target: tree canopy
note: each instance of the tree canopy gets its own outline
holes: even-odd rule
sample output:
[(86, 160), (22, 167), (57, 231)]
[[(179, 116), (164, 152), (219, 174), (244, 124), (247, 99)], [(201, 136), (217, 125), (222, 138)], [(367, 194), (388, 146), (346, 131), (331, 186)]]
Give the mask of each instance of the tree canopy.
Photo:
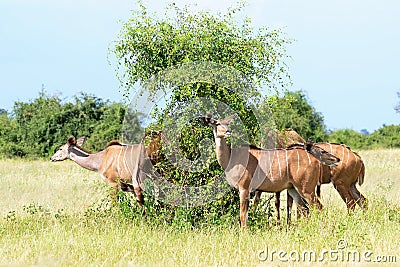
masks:
[(143, 83), (161, 71), (180, 64), (200, 61), (218, 63), (225, 66), (229, 66), (243, 73), (245, 78), (255, 85), (266, 84), (270, 87), (284, 86), (288, 76), (287, 68), (285, 63), (286, 53), (286, 45), (290, 42), (279, 29), (270, 30), (267, 26), (256, 30), (251, 26), (251, 19), (246, 17), (240, 25), (234, 15), (242, 11), (243, 6), (231, 8), (224, 14), (214, 14), (208, 11), (203, 11), (196, 13), (191, 12), (187, 5), (182, 9), (173, 4), (166, 8), (165, 15), (161, 18), (149, 13), (144, 5), (139, 2), (139, 9), (133, 11), (131, 18), (124, 24), (115, 43), (114, 52), (118, 61), (118, 68), (122, 84), (128, 94), (136, 82)]
[(268, 105), (274, 118), (275, 123), (278, 130), (283, 130), (289, 128), (291, 128), (300, 134), (304, 139), (311, 138), (316, 142), (327, 141), (327, 131), (322, 114), (316, 111), (314, 107), (310, 104), (306, 94), (302, 91), (287, 91), (281, 96), (273, 96), (266, 99), (263, 105)]

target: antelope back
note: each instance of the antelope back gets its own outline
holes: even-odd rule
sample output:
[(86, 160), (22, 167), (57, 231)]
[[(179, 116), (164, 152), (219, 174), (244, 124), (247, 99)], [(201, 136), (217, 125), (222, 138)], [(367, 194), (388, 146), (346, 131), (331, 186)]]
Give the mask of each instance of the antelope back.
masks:
[(322, 165), (319, 160), (312, 155), (304, 149), (298, 148), (294, 148), (292, 149), (286, 149), (287, 154), (286, 158), (287, 158), (290, 174), (289, 174), (293, 180), (297, 180), (299, 182), (306, 181), (315, 187), (321, 178), (322, 172)]
[[(258, 181), (259, 185), (256, 184), (256, 180), (252, 182), (252, 189), (260, 189), (261, 191), (278, 192), (291, 186), (291, 184), (306, 184), (311, 187), (315, 187), (320, 179), (322, 171), (321, 165), (317, 159), (301, 147), (295, 147), (288, 149), (276, 149), (255, 151), (261, 170), (259, 173), (264, 173), (265, 175), (264, 181)], [(259, 177), (255, 177), (255, 179), (259, 179)]]
[(138, 173), (141, 163), (143, 159), (143, 153), (142, 144), (128, 145), (123, 145), (116, 143), (108, 146), (100, 167), (100, 171), (103, 172), (106, 177), (111, 177), (116, 180), (120, 179), (125, 182), (132, 182), (134, 186), (141, 184), (138, 180)]
[[(340, 179), (347, 183), (351, 184), (352, 182), (357, 181), (359, 175), (363, 167), (363, 163), (361, 157), (350, 149), (348, 146), (342, 144), (326, 143), (318, 143), (314, 145), (325, 150), (339, 158), (341, 162), (338, 166), (330, 168), (330, 174), (332, 180), (336, 180)], [(325, 176), (323, 180), (327, 180)]]

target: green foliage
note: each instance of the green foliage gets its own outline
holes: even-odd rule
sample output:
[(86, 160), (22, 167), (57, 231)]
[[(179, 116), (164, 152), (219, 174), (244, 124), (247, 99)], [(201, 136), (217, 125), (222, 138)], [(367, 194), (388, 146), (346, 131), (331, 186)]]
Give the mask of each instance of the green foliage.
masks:
[(355, 149), (366, 149), (389, 148), (400, 148), (400, 125), (384, 125), (372, 133), (368, 134), (359, 133), (353, 130), (349, 129), (342, 129), (336, 130), (331, 132), (329, 136), (329, 142), (343, 143)]
[(5, 114), (2, 115), (0, 115), (0, 155), (5, 156), (17, 156), (21, 157), (26, 156), (28, 152), (26, 148), (18, 143), (18, 125), (14, 119), (11, 119)]
[(232, 8), (225, 14), (213, 14), (209, 12), (191, 13), (187, 6), (181, 9), (174, 4), (170, 5), (162, 19), (152, 14), (148, 14), (145, 6), (139, 2), (140, 10), (133, 10), (132, 17), (124, 25), (116, 42), (114, 51), (123, 73), (120, 77), (128, 93), (136, 82), (141, 82), (142, 84), (155, 74), (168, 68), (184, 63), (202, 61), (220, 63), (238, 70), (255, 83), (267, 82), (270, 87), (277, 84), (283, 85), (287, 77), (286, 66), (283, 60), (286, 56), (286, 45), (289, 41), (282, 37), (282, 33), (278, 30), (270, 30), (266, 27), (255, 31), (251, 26), (251, 20), (246, 17), (240, 26), (235, 21), (235, 14), (241, 11), (242, 7)]
[(343, 144), (345, 144), (349, 146), (353, 149), (364, 149), (368, 147), (368, 139), (367, 141), (368, 136), (355, 131), (350, 129), (340, 129), (338, 130), (332, 131), (329, 136), (329, 142)]
[(287, 128), (292, 128), (304, 138), (311, 138), (318, 142), (321, 141), (326, 141), (327, 137), (327, 133), (322, 114), (316, 111), (314, 107), (309, 102), (305, 93), (301, 91), (290, 92), (292, 91), (286, 91), (283, 96), (273, 96), (265, 100), (263, 104), (263, 110), (268, 109), (270, 110), (274, 118), (275, 123), (278, 130), (283, 130)]
[[(89, 149), (96, 151), (103, 149), (110, 140), (116, 139), (120, 139), (122, 124), (124, 118), (125, 110), (121, 104), (104, 101), (97, 97), (82, 93), (79, 97), (75, 96), (73, 101), (64, 103), (58, 96), (47, 96), (44, 91), (40, 91), (39, 97), (29, 102), (15, 102), (12, 116), (0, 115), (0, 121), (2, 126), (0, 129), (0, 153), (8, 157), (18, 156), (35, 158), (48, 157), (60, 146), (66, 142), (67, 138), (71, 135), (79, 137), (84, 135), (88, 137), (87, 141), (85, 146)], [(139, 131), (140, 127), (136, 124), (136, 130)]]
[(369, 135), (367, 139), (370, 146), (374, 148), (396, 148), (400, 147), (400, 125), (383, 125), (383, 126)]

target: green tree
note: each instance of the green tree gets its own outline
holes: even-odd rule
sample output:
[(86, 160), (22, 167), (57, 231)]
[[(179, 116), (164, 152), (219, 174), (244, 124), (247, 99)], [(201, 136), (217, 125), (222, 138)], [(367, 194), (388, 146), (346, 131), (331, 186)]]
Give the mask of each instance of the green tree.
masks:
[(29, 103), (21, 102), (15, 102), (14, 105), (12, 117), (17, 125), (17, 135), (16, 142), (27, 151), (27, 155), (35, 157), (40, 157), (47, 156), (49, 147), (51, 147), (53, 140), (53, 135), (57, 130), (57, 124), (54, 123), (54, 114), (57, 114), (61, 108), (61, 101), (57, 96), (49, 97), (45, 95), (45, 91), (43, 90), (39, 93), (39, 97)]
[(369, 149), (392, 148), (400, 148), (400, 125), (383, 125), (382, 127), (376, 130), (370, 134), (360, 133), (350, 129), (341, 129), (333, 131), (329, 134), (329, 142), (343, 143), (355, 149)]
[[(29, 102), (16, 102), (9, 118), (7, 115), (0, 115), (0, 121), (2, 126), (0, 130), (0, 153), (7, 157), (21, 156), (41, 158), (50, 156), (60, 146), (64, 144), (69, 136), (72, 135), (79, 137), (84, 135), (88, 137), (85, 147), (91, 150), (96, 151), (104, 149), (108, 142), (114, 139), (121, 139), (121, 131), (125, 113), (125, 109), (122, 104), (103, 100), (95, 96), (83, 93), (74, 97), (72, 101), (64, 102), (57, 96), (48, 96), (43, 89), (37, 98)], [(142, 131), (135, 114), (131, 114), (132, 120), (136, 119), (136, 123), (130, 125), (132, 133), (137, 135)]]
[[(274, 92), (283, 89), (288, 83), (287, 67), (284, 62), (286, 58), (286, 46), (289, 42), (279, 30), (271, 30), (266, 27), (255, 30), (251, 25), (251, 20), (247, 18), (239, 25), (234, 15), (242, 10), (242, 6), (229, 9), (226, 14), (215, 14), (208, 12), (191, 13), (188, 7), (181, 9), (173, 4), (166, 9), (165, 16), (161, 18), (149, 13), (144, 5), (139, 2), (139, 9), (134, 11), (131, 17), (123, 26), (114, 47), (114, 52), (118, 61), (117, 73), (123, 73), (119, 77), (128, 97), (133, 90), (133, 85), (140, 83), (152, 97), (160, 90), (166, 87), (172, 88), (170, 100), (165, 106), (159, 108), (154, 116), (157, 125), (152, 127), (165, 129), (176, 122), (175, 110), (191, 109), (188, 104), (191, 100), (206, 97), (213, 100), (208, 109), (217, 110), (217, 103), (224, 103), (238, 114), (243, 123), (250, 143), (256, 144), (261, 137), (256, 134), (261, 132), (252, 105), (258, 105), (262, 97), (257, 89), (264, 85)], [(189, 123), (179, 129), (171, 142), (176, 144), (186, 159), (195, 160), (199, 157), (199, 141), (208, 138), (213, 139), (211, 129), (193, 119), (201, 114), (194, 113), (178, 118)], [(211, 182), (223, 172), (215, 161), (201, 172), (190, 172), (170, 166), (167, 161), (160, 163), (158, 167), (167, 179), (180, 186), (188, 185), (197, 186)], [(215, 210), (218, 218), (230, 212), (236, 212), (232, 205), (237, 206), (237, 195), (232, 192), (223, 200), (215, 202), (206, 209), (200, 208), (191, 210), (187, 213), (199, 215)], [(229, 87), (214, 82), (218, 77), (222, 80), (230, 79), (234, 81)], [(185, 80), (186, 75), (194, 77), (197, 75), (207, 79), (191, 81)], [(180, 210), (171, 208), (169, 212), (174, 214)], [(179, 72), (179, 66), (185, 66), (184, 72)], [(163, 82), (157, 82), (161, 75)], [(241, 74), (235, 77), (235, 72)], [(221, 113), (221, 116), (231, 115)], [(154, 83), (149, 86), (149, 81)]]
[(303, 91), (287, 91), (281, 96), (273, 96), (265, 100), (263, 104), (264, 109), (269, 109), (272, 113), (276, 126), (280, 130), (291, 128), (298, 132), (304, 139), (311, 138), (317, 142), (328, 140), (327, 139), (327, 133), (322, 114), (316, 111), (314, 107), (309, 102), (306, 95)]
[(18, 134), (18, 126), (15, 120), (9, 117), (5, 114), (0, 115), (0, 155), (8, 157), (11, 156), (18, 156), (22, 157), (28, 154), (28, 150), (24, 146), (19, 143)]
[(383, 125), (383, 126), (372, 133), (368, 136), (368, 143), (369, 147), (362, 147), (365, 148), (399, 148), (400, 146), (400, 125)]
[[(252, 28), (250, 19), (246, 18), (241, 25), (237, 25), (234, 15), (241, 11), (242, 7), (232, 8), (225, 14), (214, 14), (207, 12), (194, 13), (190, 12), (187, 6), (182, 9), (173, 4), (167, 8), (164, 18), (160, 18), (153, 14), (149, 14), (144, 5), (139, 2), (139, 10), (134, 10), (131, 18), (123, 26), (116, 42), (114, 51), (123, 74), (120, 78), (128, 95), (137, 81), (143, 83), (159, 72), (182, 63), (201, 61), (219, 63), (226, 66), (230, 66), (240, 71), (255, 84), (259, 85), (263, 82), (270, 86), (284, 85), (288, 75), (286, 65), (283, 60), (286, 56), (286, 45), (288, 41), (279, 30), (270, 30), (266, 27), (256, 30)], [(182, 93), (188, 91), (187, 87), (182, 89)], [(170, 17), (169, 10), (174, 13)]]
[(349, 146), (353, 149), (362, 149), (367, 147), (368, 145), (368, 136), (355, 131), (356, 130), (348, 129), (341, 129), (333, 131), (332, 131), (329, 135), (328, 141), (334, 143), (345, 144)]
[[(102, 149), (112, 140), (121, 140), (121, 132), (123, 125), (125, 113), (126, 110), (122, 104), (118, 103), (108, 103), (107, 101), (107, 106), (102, 113), (99, 119), (95, 125), (92, 132), (90, 134), (90, 138), (87, 139), (85, 146), (94, 149), (96, 152)], [(133, 117), (136, 121), (136, 123), (130, 123), (130, 126), (136, 126), (130, 129), (137, 135), (142, 132), (142, 130), (137, 120), (136, 114), (133, 114)]]

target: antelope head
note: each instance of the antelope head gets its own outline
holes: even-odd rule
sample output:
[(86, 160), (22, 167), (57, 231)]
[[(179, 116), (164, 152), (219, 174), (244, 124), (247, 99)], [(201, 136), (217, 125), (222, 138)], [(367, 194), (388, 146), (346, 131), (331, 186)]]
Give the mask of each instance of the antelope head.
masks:
[(330, 166), (334, 167), (338, 165), (340, 161), (340, 159), (330, 153), (319, 147), (315, 145), (314, 146), (314, 141), (310, 138), (308, 138), (304, 146), (306, 150), (310, 153), (316, 158), (324, 165)]
[(232, 135), (232, 131), (228, 128), (229, 124), (229, 123), (238, 115), (234, 114), (224, 119), (219, 120), (215, 120), (210, 113), (207, 113), (204, 118), (204, 121), (209, 125), (213, 127), (214, 134), (216, 138), (226, 138), (231, 136)]
[(71, 150), (70, 148), (74, 146), (82, 146), (86, 138), (85, 136), (81, 137), (77, 140), (76, 139), (74, 136), (72, 136), (68, 138), (67, 143), (61, 146), (55, 154), (51, 157), (51, 161), (53, 162), (58, 161), (62, 161), (68, 159), (70, 156)]

